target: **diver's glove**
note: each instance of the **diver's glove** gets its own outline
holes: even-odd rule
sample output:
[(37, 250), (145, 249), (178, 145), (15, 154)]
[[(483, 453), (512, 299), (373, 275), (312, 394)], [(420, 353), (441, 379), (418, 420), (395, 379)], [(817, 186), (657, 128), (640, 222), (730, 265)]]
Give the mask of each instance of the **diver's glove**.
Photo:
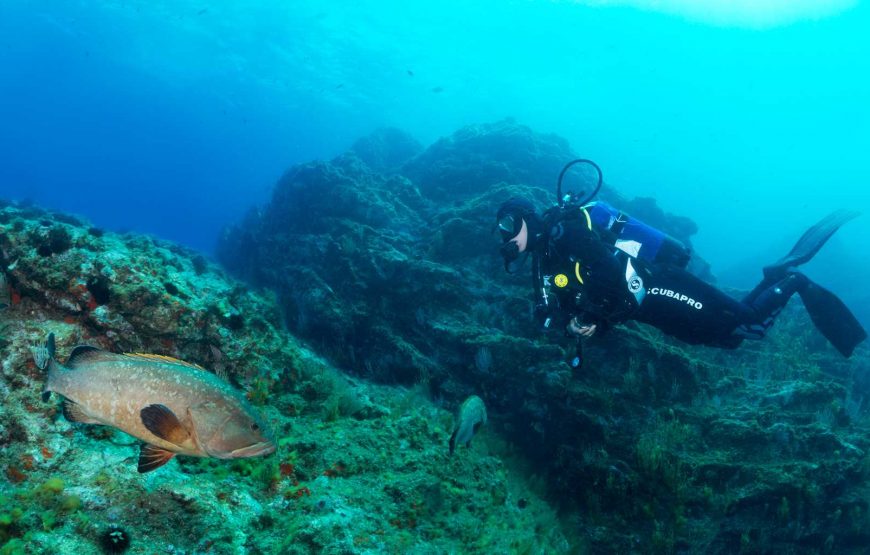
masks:
[(576, 317), (570, 320), (566, 328), (566, 336), (581, 338), (582, 337), (590, 337), (595, 334), (598, 327), (597, 323), (591, 323), (587, 324), (582, 322)]

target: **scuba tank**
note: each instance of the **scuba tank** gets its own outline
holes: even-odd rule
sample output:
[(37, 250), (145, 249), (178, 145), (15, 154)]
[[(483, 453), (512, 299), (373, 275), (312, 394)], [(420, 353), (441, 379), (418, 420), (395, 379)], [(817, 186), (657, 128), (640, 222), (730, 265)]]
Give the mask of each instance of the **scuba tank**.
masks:
[(617, 210), (604, 202), (594, 202), (583, 207), (588, 213), (592, 227), (617, 248), (634, 258), (652, 264), (668, 264), (685, 269), (691, 259), (691, 250), (679, 241), (631, 216)]
[[(573, 208), (580, 207), (590, 228), (596, 231), (607, 241), (633, 258), (652, 264), (668, 264), (685, 269), (691, 259), (691, 251), (683, 243), (629, 215), (619, 211), (604, 202), (590, 202), (599, 192), (603, 182), (603, 175), (599, 166), (590, 160), (577, 159), (568, 163), (561, 171), (557, 181), (557, 198), (559, 202), (557, 209), (561, 217), (570, 217)], [(593, 192), (582, 198), (583, 193), (570, 192), (562, 195), (562, 181), (567, 171), (573, 166), (582, 163), (591, 165), (599, 176)]]

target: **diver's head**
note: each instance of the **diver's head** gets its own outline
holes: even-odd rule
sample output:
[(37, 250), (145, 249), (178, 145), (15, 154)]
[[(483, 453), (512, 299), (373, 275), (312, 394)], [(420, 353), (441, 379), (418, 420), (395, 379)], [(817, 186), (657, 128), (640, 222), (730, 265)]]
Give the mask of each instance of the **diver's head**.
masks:
[(543, 223), (540, 217), (536, 212), (533, 204), (526, 199), (515, 197), (502, 204), (497, 213), (497, 227), (502, 241), (501, 254), (505, 262), (506, 271), (512, 272), (511, 264), (518, 260), (520, 254), (534, 251), (541, 243), (541, 237), (543, 229)]

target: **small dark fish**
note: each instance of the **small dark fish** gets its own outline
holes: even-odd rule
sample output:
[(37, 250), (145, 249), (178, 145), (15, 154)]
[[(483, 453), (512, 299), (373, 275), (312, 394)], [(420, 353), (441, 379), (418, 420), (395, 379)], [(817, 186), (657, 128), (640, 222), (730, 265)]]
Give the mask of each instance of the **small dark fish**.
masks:
[(434, 93), (440, 93), (444, 92), (444, 91), (443, 87), (439, 86), (437, 86), (433, 88), (430, 90)]
[(468, 448), (472, 439), (481, 426), (487, 422), (487, 415), (484, 403), (480, 397), (472, 395), (463, 402), (458, 413), (454, 430), (449, 441), (449, 451), (452, 456), (454, 452), (457, 444), (465, 444)]
[(335, 87), (336, 90), (341, 89), (344, 87), (344, 84), (340, 84)]
[(205, 14), (208, 12), (208, 8), (202, 8), (204, 9), (200, 9), (196, 14), (198, 16), (200, 16)]
[(4, 309), (9, 307), (12, 303), (11, 296), (11, 290), (6, 277), (5, 273), (0, 272), (0, 309)]
[(414, 76), (414, 72), (412, 70), (408, 69), (407, 72), (408, 75), (412, 77)]

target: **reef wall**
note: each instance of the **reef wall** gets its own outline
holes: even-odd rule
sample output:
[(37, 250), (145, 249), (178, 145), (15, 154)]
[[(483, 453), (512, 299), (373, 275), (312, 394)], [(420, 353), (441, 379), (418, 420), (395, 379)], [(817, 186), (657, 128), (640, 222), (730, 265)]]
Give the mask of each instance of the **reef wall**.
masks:
[[(285, 330), (274, 293), (252, 291), (197, 253), (150, 237), (106, 232), (72, 216), (0, 201), (0, 417), (0, 553), (169, 553), (261, 554), (455, 552), (561, 552), (570, 548), (553, 510), (508, 462), (518, 457), (495, 434), (449, 457), (447, 443), (453, 424), (449, 410), (427, 402), (417, 389), (378, 386), (343, 375), (302, 341)], [(276, 434), (277, 452), (267, 457), (227, 460), (180, 457), (147, 474), (137, 473), (138, 441), (108, 426), (67, 422), (57, 395), (42, 401), (45, 373), (34, 364), (33, 353), (50, 332), (56, 335), (58, 360), (64, 361), (75, 345), (86, 344), (117, 352), (143, 352), (180, 358), (224, 377), (264, 415)]]
[[(510, 120), (463, 129), (416, 154), (405, 146), (414, 140), (390, 131), (408, 160), (401, 164), (382, 133), (333, 160), (295, 166), (278, 181), (271, 201), (223, 234), (218, 258), (236, 275), (277, 292), (287, 327), (340, 368), (380, 383), (424, 384), (432, 397), (454, 405), (471, 392), (484, 398), (503, 437), (520, 448), (574, 524), (577, 544), (596, 552), (791, 552), (858, 551), (868, 540), (866, 402), (868, 358), (866, 348), (846, 362), (815, 336), (811, 323), (794, 300), (769, 338), (734, 352), (681, 345), (641, 325), (627, 325), (588, 341), (586, 367), (575, 374), (564, 363), (573, 347), (563, 339), (540, 337), (532, 326), (529, 276), (503, 273), (493, 229), (495, 210), (504, 199), (521, 195), (534, 199), (541, 208), (552, 204), (555, 179), (563, 163), (576, 157), (564, 139), (538, 134)], [(689, 244), (697, 228), (690, 219), (665, 213), (650, 199), (626, 199), (607, 183), (600, 197)], [(365, 159), (391, 159), (388, 171), (366, 165)], [(694, 271), (712, 279), (702, 263)]]

